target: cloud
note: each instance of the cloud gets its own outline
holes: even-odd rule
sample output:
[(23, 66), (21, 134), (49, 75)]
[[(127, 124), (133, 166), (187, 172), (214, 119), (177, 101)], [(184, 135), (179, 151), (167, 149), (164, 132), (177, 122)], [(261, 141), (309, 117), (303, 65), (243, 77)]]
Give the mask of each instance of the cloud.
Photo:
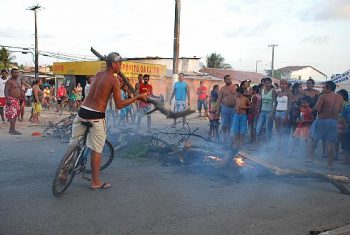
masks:
[(252, 26), (249, 25), (240, 27), (230, 32), (225, 33), (226, 36), (229, 37), (243, 36), (250, 37), (259, 35), (264, 32), (272, 25), (272, 21), (266, 20), (256, 25), (252, 25)]
[(328, 37), (330, 36), (308, 36), (310, 37), (306, 37), (301, 40), (301, 42), (304, 42), (309, 43), (309, 42), (317, 44), (323, 44), (328, 43), (330, 38)]
[(302, 20), (307, 21), (346, 21), (350, 20), (350, 1), (348, 0), (324, 0), (323, 2), (317, 1), (315, 1), (315, 4), (309, 7), (305, 10), (301, 12), (300, 17)]

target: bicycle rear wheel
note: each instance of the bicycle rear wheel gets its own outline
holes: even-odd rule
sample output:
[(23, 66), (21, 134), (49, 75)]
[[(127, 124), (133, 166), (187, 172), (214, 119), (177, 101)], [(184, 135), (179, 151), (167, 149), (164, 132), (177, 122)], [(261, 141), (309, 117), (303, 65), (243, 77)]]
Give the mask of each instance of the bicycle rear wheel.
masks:
[(54, 196), (59, 197), (57, 196), (61, 196), (71, 183), (76, 173), (77, 160), (81, 151), (80, 147), (77, 145), (73, 145), (68, 148), (61, 161), (56, 171), (56, 173), (54, 177), (52, 191)]
[[(101, 162), (100, 171), (104, 170), (105, 169), (110, 165), (113, 160), (114, 156), (114, 149), (112, 144), (107, 140), (106, 139), (105, 144), (103, 150), (101, 154)], [(91, 166), (90, 164), (86, 164), (84, 171), (84, 173), (91, 174)], [(91, 151), (89, 148), (85, 148), (84, 155), (84, 157), (88, 157), (91, 155)]]

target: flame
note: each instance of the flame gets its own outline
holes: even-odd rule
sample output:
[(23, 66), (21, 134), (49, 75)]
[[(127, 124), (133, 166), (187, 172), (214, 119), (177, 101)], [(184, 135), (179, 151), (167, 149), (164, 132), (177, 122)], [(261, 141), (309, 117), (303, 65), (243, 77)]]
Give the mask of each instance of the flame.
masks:
[(246, 166), (245, 165), (245, 163), (242, 157), (238, 157), (234, 158), (234, 160), (237, 165), (237, 166), (242, 167)]
[(235, 162), (237, 166), (242, 167), (248, 167), (254, 169), (254, 167), (247, 164), (245, 162), (243, 157), (236, 157), (232, 159), (235, 161)]

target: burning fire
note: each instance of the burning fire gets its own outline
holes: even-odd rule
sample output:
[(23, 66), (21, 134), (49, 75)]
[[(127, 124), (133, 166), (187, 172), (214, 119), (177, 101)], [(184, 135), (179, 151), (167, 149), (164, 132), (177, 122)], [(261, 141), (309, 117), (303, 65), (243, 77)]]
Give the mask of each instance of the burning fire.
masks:
[(237, 166), (242, 167), (246, 166), (245, 165), (245, 163), (242, 157), (238, 157), (234, 158), (234, 160), (237, 165)]
[(246, 167), (253, 168), (255, 167), (246, 164), (243, 158), (244, 157), (236, 157), (232, 159), (235, 161), (235, 162), (237, 166), (242, 167)]

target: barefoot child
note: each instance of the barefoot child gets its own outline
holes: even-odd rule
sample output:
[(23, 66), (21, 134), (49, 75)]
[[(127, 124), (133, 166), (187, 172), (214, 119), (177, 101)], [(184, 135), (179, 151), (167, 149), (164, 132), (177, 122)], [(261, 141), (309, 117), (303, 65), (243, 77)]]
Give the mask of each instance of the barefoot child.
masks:
[(261, 86), (260, 85), (256, 85), (252, 87), (252, 100), (249, 117), (250, 135), (251, 141), (255, 146), (256, 144), (256, 126), (260, 111), (261, 105), (261, 99), (260, 90)]
[(218, 135), (219, 119), (220, 119), (218, 111), (217, 113), (218, 106), (217, 102), (218, 98), (219, 86), (218, 84), (215, 84), (211, 92), (209, 100), (209, 123), (210, 127), (209, 134), (209, 139), (213, 138), (212, 137), (217, 140), (218, 140)]
[(250, 106), (250, 102), (247, 97), (244, 96), (244, 89), (240, 86), (237, 90), (235, 110), (236, 112), (234, 117), (232, 126), (231, 131), (234, 135), (233, 142), (233, 144), (232, 144), (235, 149), (239, 149), (240, 145), (244, 143), (244, 137), (247, 133), (247, 111), (249, 110)]
[(314, 119), (312, 110), (310, 106), (312, 102), (311, 98), (307, 96), (305, 96), (301, 98), (301, 105), (299, 117), (297, 120), (297, 127), (293, 134), (292, 148), (290, 154), (294, 151), (295, 145), (296, 140), (294, 138), (302, 140), (304, 140), (306, 144), (309, 137), (309, 130)]

